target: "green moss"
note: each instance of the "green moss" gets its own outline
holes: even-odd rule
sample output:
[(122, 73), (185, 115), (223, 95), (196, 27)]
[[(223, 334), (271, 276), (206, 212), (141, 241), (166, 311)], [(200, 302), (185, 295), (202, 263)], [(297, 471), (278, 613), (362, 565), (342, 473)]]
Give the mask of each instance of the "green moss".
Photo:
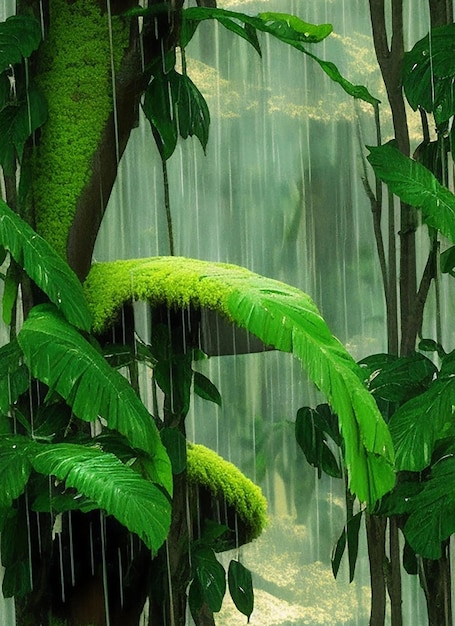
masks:
[(242, 520), (251, 529), (252, 539), (259, 536), (267, 524), (267, 503), (260, 488), (251, 481), (233, 464), (225, 460), (212, 450), (197, 444), (190, 444), (188, 448), (188, 463), (187, 472), (190, 483), (203, 485), (211, 491), (215, 497), (222, 497), (229, 506), (233, 506)]
[(101, 332), (112, 325), (124, 304), (137, 300), (149, 301), (153, 306), (161, 304), (182, 308), (191, 305), (215, 310), (231, 319), (227, 306), (227, 301), (233, 290), (238, 288), (241, 283), (257, 278), (256, 274), (238, 266), (178, 257), (155, 257), (146, 259), (124, 260), (107, 263), (100, 263), (93, 265), (84, 285), (84, 289), (93, 318), (93, 328), (96, 333)]
[[(92, 160), (102, 133), (113, 107), (111, 76), (111, 57), (108, 18), (101, 13), (97, 2), (93, 0), (80, 0), (70, 3), (65, 0), (50, 0), (50, 31), (43, 45), (38, 72), (38, 81), (48, 100), (49, 118), (43, 129), (34, 160), (34, 185), (33, 190), (37, 231), (65, 258), (67, 237), (75, 213), (77, 200), (90, 177)], [(126, 43), (127, 31), (119, 18), (113, 20), (114, 64), (118, 69)]]

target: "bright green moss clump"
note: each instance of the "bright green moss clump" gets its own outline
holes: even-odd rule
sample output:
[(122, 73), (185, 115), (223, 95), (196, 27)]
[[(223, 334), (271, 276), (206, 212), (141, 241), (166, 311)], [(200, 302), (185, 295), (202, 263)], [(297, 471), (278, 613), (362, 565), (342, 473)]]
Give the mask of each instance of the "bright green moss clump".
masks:
[(153, 257), (153, 258), (130, 260), (96, 264), (92, 267), (84, 285), (84, 290), (93, 318), (93, 328), (95, 332), (102, 332), (114, 322), (124, 304), (137, 300), (149, 301), (152, 306), (162, 304), (183, 308), (191, 304), (196, 307), (203, 307), (215, 310), (229, 318), (231, 317), (227, 307), (228, 297), (239, 284), (257, 277), (254, 273), (238, 266), (178, 257)]
[(251, 481), (233, 464), (225, 460), (212, 450), (200, 445), (192, 444), (188, 446), (188, 461), (187, 470), (189, 483), (204, 485), (216, 497), (222, 497), (229, 506), (233, 506), (241, 520), (250, 528), (253, 539), (259, 536), (267, 524), (267, 502), (260, 488)]
[[(97, 0), (77, 0), (71, 3), (64, 0), (50, 0), (50, 30), (43, 44), (38, 71), (37, 79), (48, 100), (49, 118), (44, 126), (34, 161), (34, 184), (33, 191), (36, 214), (36, 226), (39, 233), (65, 258), (67, 237), (75, 212), (78, 197), (89, 179), (93, 156), (113, 107), (111, 68), (111, 54), (108, 18), (100, 12)], [(127, 30), (119, 18), (114, 18), (112, 22), (114, 46), (114, 64), (119, 67), (124, 48), (127, 44)]]

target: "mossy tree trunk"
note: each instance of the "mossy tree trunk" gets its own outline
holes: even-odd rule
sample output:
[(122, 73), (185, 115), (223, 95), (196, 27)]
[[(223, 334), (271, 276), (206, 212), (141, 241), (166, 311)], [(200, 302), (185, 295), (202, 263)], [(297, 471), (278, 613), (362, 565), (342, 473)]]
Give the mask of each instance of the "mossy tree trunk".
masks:
[[(18, 12), (31, 12), (44, 24), (45, 38), (31, 64), (31, 74), (45, 94), (49, 109), (49, 117), (35, 145), (27, 148), (27, 165), (30, 169), (31, 182), (26, 205), (19, 208), (37, 230), (66, 259), (82, 282), (90, 267), (95, 240), (117, 175), (118, 165), (126, 146), (132, 129), (137, 125), (140, 98), (149, 79), (144, 69), (161, 50), (156, 38), (164, 39), (169, 47), (175, 44), (178, 28), (177, 20), (160, 22), (160, 32), (145, 27), (141, 42), (137, 20), (119, 17), (128, 9), (137, 4), (134, 0), (18, 0)], [(51, 623), (54, 602), (49, 578), (54, 549), (50, 540), (49, 545), (42, 543), (33, 564), (34, 588), (25, 598), (17, 600), (18, 624), (22, 626)], [(104, 626), (106, 622), (102, 579), (97, 575), (86, 584), (84, 596), (78, 597), (78, 604), (85, 602), (83, 623)], [(132, 593), (138, 600), (127, 616), (124, 611), (111, 617), (110, 626), (127, 623), (132, 626), (140, 621), (137, 604), (146, 599), (149, 577), (150, 553), (146, 560), (136, 560), (142, 572)], [(68, 602), (62, 616), (70, 625), (80, 623), (72, 603)], [(171, 3), (176, 10), (183, 4), (183, 0)]]
[[(46, 37), (34, 63), (36, 78), (45, 91), (49, 106), (49, 119), (43, 129), (33, 162), (32, 212), (37, 230), (54, 245), (83, 281), (89, 269), (95, 240), (117, 175), (118, 165), (126, 146), (132, 129), (138, 124), (139, 99), (150, 77), (143, 70), (158, 53), (156, 32), (146, 28), (141, 42), (136, 20), (119, 16), (137, 3), (131, 0), (45, 0), (44, 5)], [(167, 29), (166, 41), (169, 46), (174, 44), (177, 28), (175, 22), (161, 23), (161, 29)], [(37, 16), (41, 15), (41, 2), (31, 0)], [(22, 0), (28, 5), (30, 0)]]

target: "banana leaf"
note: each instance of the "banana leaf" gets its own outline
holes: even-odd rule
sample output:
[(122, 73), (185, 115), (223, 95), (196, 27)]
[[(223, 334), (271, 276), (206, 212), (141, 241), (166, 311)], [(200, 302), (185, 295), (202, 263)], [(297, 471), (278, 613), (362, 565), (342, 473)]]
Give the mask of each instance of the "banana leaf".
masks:
[(45, 304), (32, 309), (17, 338), (33, 376), (37, 378), (61, 395), (72, 408), (75, 415), (84, 421), (93, 421), (99, 416), (105, 419), (109, 428), (117, 431), (126, 436), (132, 446), (145, 451), (153, 457), (155, 472), (150, 478), (163, 486), (171, 493), (172, 489), (172, 479), (169, 459), (162, 444), (153, 419), (126, 379), (109, 365), (102, 355), (89, 343), (61, 316), (53, 305)]
[(66, 443), (54, 444), (44, 444), (27, 442), (26, 444), (27, 455), (31, 464), (36, 471), (47, 476), (54, 476), (65, 483), (66, 487), (75, 489), (92, 500), (109, 515), (113, 516), (130, 530), (138, 535), (155, 554), (165, 539), (169, 530), (171, 509), (169, 500), (159, 488), (123, 463), (114, 455), (103, 451), (100, 447)]
[(148, 300), (152, 305), (165, 304), (171, 307), (186, 307), (190, 305), (212, 309), (259, 337), (264, 343), (280, 350), (291, 352), (300, 359), (315, 383), (325, 394), (338, 416), (345, 447), (345, 458), (350, 479), (350, 489), (363, 501), (371, 504), (394, 486), (393, 458), (394, 454), (390, 435), (374, 400), (363, 384), (361, 369), (338, 340), (333, 336), (312, 300), (302, 291), (280, 282), (260, 276), (238, 266), (176, 257), (156, 257), (149, 259), (140, 259), (96, 264), (91, 270), (84, 286), (86, 296), (93, 314), (95, 331), (100, 332), (114, 322), (124, 304), (137, 299)]

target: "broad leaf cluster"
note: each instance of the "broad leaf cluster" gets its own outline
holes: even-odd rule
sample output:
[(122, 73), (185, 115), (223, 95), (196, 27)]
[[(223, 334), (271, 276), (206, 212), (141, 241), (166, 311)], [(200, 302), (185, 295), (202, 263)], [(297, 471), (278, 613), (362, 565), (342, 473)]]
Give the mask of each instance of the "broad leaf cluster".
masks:
[[(422, 339), (419, 347), (422, 352), (433, 352), (439, 361), (439, 367), (421, 354), (398, 358), (380, 354), (364, 361), (369, 386), (389, 424), (396, 454), (397, 471), (403, 472), (396, 488), (385, 498), (377, 511), (381, 514), (403, 516), (407, 555), (412, 552), (430, 559), (437, 559), (441, 556), (443, 543), (455, 532), (453, 498), (455, 437), (454, 424), (454, 352), (447, 353), (437, 340)], [(455, 68), (453, 53), (455, 46), (454, 24), (433, 29), (405, 55), (403, 67), (403, 87), (411, 108), (433, 116), (437, 135), (436, 140), (430, 142), (427, 136), (411, 158), (401, 153), (393, 142), (377, 147), (370, 147), (369, 160), (377, 177), (405, 203), (420, 210), (422, 221), (428, 226), (433, 249), (439, 235), (455, 244), (455, 196), (448, 188), (448, 154), (453, 151), (453, 125), (451, 121), (455, 112), (454, 88)], [(455, 264), (454, 247), (448, 247), (440, 257), (440, 270), (453, 275)], [(437, 277), (436, 261), (430, 278)], [(426, 271), (432, 269), (431, 262)]]
[[(2, 530), (2, 555), (7, 568), (3, 590), (6, 595), (19, 595), (29, 591), (28, 549), (18, 549), (12, 556), (5, 544), (20, 512), (16, 505), (17, 498), (26, 493), (32, 507), (42, 511), (46, 499), (53, 514), (74, 508), (98, 508), (113, 516), (141, 538), (152, 552), (156, 552), (166, 537), (170, 522), (170, 494), (172, 490), (171, 466), (154, 421), (126, 379), (108, 364), (100, 350), (80, 332), (90, 329), (91, 319), (80, 283), (70, 269), (48, 244), (2, 202), (0, 202), (0, 243), (29, 275), (51, 302), (32, 308), (16, 338), (0, 348), (0, 410), (2, 414), (0, 442), (0, 526)], [(102, 418), (106, 426), (122, 443), (120, 456), (117, 445), (88, 437), (74, 423), (76, 418), (93, 423)], [(37, 413), (26, 399), (37, 388), (34, 379), (46, 385), (39, 392), (46, 395)], [(57, 480), (54, 494), (48, 484), (36, 479), (37, 475), (54, 476)], [(55, 498), (60, 499), (60, 507), (52, 508)]]

